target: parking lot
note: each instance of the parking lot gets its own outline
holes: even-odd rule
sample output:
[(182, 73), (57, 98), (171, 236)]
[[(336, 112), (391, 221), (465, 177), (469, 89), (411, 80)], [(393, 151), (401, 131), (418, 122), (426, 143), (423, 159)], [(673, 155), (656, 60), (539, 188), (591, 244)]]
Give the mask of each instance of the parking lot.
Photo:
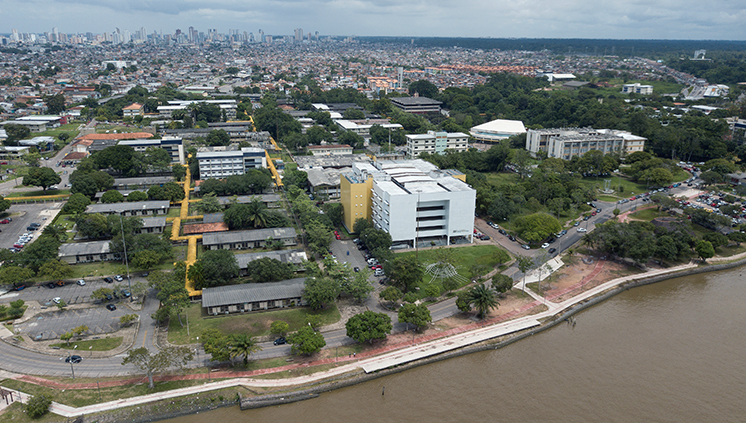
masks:
[(125, 304), (115, 303), (117, 309), (113, 311), (108, 310), (102, 305), (86, 308), (63, 310), (50, 309), (49, 311), (39, 314), (34, 318), (23, 323), (17, 324), (13, 326), (35, 340), (44, 340), (59, 339), (59, 336), (75, 328), (84, 325), (89, 327), (89, 334), (101, 334), (114, 332), (120, 328), (119, 320), (123, 315), (134, 313)]
[[(18, 240), (21, 235), (25, 233), (32, 233), (35, 240), (43, 230), (54, 218), (59, 212), (64, 203), (56, 203), (49, 202), (43, 203), (13, 204), (5, 213), (11, 216), (12, 222), (5, 224), (0, 224), (0, 229), (3, 233), (0, 237), (0, 248), (11, 248)], [(40, 223), (40, 228), (35, 231), (30, 231), (27, 229), (31, 223)]]
[[(72, 305), (92, 302), (90, 296), (93, 291), (102, 287), (114, 289), (119, 288), (127, 289), (128, 285), (126, 275), (123, 282), (106, 283), (101, 278), (95, 277), (91, 277), (84, 279), (86, 282), (85, 286), (79, 286), (73, 281), (68, 280), (64, 286), (56, 286), (52, 290), (45, 285), (47, 284), (28, 287), (20, 291), (12, 291), (0, 296), (0, 304), (6, 304), (11, 301), (21, 299), (25, 301), (37, 301), (41, 306), (56, 307), (51, 299), (58, 297), (65, 301), (66, 304)], [(137, 282), (147, 283), (146, 279), (138, 275), (132, 275), (131, 281), (133, 285)]]

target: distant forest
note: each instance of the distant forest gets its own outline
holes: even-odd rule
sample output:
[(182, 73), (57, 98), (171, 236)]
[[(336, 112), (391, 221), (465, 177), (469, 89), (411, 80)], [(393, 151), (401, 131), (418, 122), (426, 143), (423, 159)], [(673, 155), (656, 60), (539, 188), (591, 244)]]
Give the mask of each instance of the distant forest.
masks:
[(464, 38), (432, 37), (356, 37), (363, 42), (411, 45), (418, 47), (458, 47), (472, 49), (524, 50), (531, 51), (549, 50), (556, 54), (616, 55), (622, 57), (636, 56), (651, 57), (669, 56), (673, 54), (679, 54), (688, 57), (692, 57), (695, 50), (704, 49), (709, 51), (746, 51), (746, 41), (696, 40), (624, 40), (602, 39), (552, 39), (530, 38)]

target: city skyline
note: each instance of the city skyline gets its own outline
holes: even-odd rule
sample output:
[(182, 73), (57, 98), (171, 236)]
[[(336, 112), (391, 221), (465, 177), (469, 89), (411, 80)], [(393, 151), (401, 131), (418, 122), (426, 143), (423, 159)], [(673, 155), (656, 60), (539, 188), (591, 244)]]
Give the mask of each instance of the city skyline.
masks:
[(442, 0), (425, 3), (403, 4), (386, 0), (346, 2), (299, 2), (280, 0), (265, 2), (218, 0), (206, 4), (192, 0), (151, 2), (146, 0), (119, 2), (108, 0), (74, 0), (63, 2), (52, 0), (33, 0), (21, 3), (9, 0), (0, 0), (0, 10), (4, 23), (1, 33), (10, 33), (13, 28), (22, 33), (50, 32), (56, 26), (61, 33), (111, 32), (117, 27), (134, 32), (145, 26), (151, 35), (154, 31), (173, 34), (178, 28), (184, 31), (191, 26), (200, 31), (216, 29), (220, 34), (235, 30), (257, 33), (260, 28), (267, 34), (292, 36), (296, 28), (324, 35), (347, 36), (411, 36), (474, 37), (597, 38), (620, 39), (746, 40), (746, 27), (740, 24), (746, 17), (746, 10), (737, 3), (720, 0), (713, 3), (659, 1), (600, 4), (586, 0), (577, 0), (567, 7), (558, 8), (556, 3), (543, 0), (481, 2), (474, 0), (464, 0), (456, 5)]

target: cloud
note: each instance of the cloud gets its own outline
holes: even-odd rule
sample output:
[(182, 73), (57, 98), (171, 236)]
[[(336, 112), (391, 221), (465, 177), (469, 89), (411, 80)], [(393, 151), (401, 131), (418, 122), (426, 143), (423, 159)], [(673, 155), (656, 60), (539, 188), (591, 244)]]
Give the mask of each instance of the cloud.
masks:
[(365, 35), (572, 38), (657, 38), (680, 39), (746, 39), (746, 10), (740, 2), (715, 0), (709, 2), (686, 0), (631, 0), (623, 2), (599, 2), (591, 0), (567, 0), (561, 3), (554, 0), (416, 0), (412, 1), (378, 0), (157, 0), (25, 0), (0, 0), (0, 13), (4, 26), (0, 32), (8, 32), (15, 27), (22, 32), (44, 32), (56, 26), (63, 32), (98, 32), (111, 31), (116, 27), (133, 30), (144, 26), (150, 31), (156, 29), (171, 33), (177, 28), (195, 27), (199, 29), (216, 28), (220, 33), (232, 28), (255, 33), (260, 27), (268, 34), (291, 34), (296, 27), (331, 35)]

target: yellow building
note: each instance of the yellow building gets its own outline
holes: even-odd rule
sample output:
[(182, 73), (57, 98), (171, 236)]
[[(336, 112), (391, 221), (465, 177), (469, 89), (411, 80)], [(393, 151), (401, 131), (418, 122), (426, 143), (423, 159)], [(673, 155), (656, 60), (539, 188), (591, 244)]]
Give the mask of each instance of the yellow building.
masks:
[[(370, 219), (371, 215), (371, 192), (373, 184), (373, 177), (371, 173), (363, 171), (362, 178), (352, 173), (342, 174), (340, 184), (341, 202), (344, 212), (344, 219), (343, 223), (349, 232), (353, 232), (353, 227), (356, 220), (360, 218)], [(365, 170), (376, 171), (369, 163), (356, 163), (352, 166)]]

